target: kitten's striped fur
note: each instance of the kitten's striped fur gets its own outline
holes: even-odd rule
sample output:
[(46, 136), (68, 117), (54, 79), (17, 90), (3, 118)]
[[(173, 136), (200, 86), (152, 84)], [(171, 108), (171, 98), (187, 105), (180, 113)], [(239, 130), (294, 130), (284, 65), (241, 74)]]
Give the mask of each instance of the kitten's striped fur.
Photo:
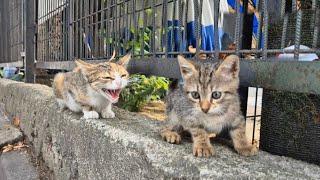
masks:
[(245, 123), (244, 118), (240, 110), (240, 102), (237, 90), (239, 85), (239, 58), (234, 55), (230, 55), (223, 62), (207, 63), (197, 62), (187, 60), (181, 56), (178, 56), (179, 65), (183, 79), (183, 85), (171, 89), (167, 97), (167, 106), (168, 122), (170, 125), (162, 130), (161, 134), (164, 139), (171, 143), (180, 143), (181, 139), (180, 134), (176, 127), (184, 127), (179, 129), (184, 129), (191, 133), (193, 140), (193, 154), (196, 156), (209, 156), (214, 154), (213, 148), (209, 140), (209, 134), (219, 134), (225, 128), (230, 129), (230, 134), (233, 141), (234, 147), (237, 152), (242, 155), (247, 156), (255, 155), (257, 152), (257, 148), (249, 143), (246, 138), (245, 131)]

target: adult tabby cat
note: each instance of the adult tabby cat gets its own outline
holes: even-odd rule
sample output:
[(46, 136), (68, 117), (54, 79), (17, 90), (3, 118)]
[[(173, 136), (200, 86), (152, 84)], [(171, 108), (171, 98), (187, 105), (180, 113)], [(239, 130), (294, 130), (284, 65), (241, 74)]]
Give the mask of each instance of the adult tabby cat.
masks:
[(181, 132), (186, 131), (190, 132), (193, 142), (193, 154), (200, 157), (203, 156), (207, 157), (215, 154), (209, 138), (211, 134), (219, 134), (223, 129), (228, 128), (235, 150), (240, 154), (246, 156), (251, 156), (256, 154), (258, 149), (247, 141), (245, 133), (245, 121), (240, 109), (240, 102), (237, 90), (239, 85), (239, 58), (234, 55), (230, 55), (223, 62), (208, 63), (198, 62), (187, 60), (182, 56), (178, 56), (178, 60), (183, 81), (183, 85), (178, 85), (169, 91), (167, 98), (167, 113), (169, 126), (161, 130), (161, 135), (166, 142), (178, 144), (181, 142)]
[(61, 109), (66, 107), (75, 112), (83, 112), (83, 118), (88, 119), (99, 118), (99, 112), (102, 118), (113, 118), (115, 115), (111, 108), (112, 108), (112, 103), (116, 103), (118, 101), (121, 90), (127, 85), (129, 76), (126, 67), (132, 55), (128, 54), (122, 58), (116, 63), (110, 62), (110, 61), (97, 64), (93, 64), (87, 63), (81, 60), (75, 60), (77, 67), (72, 72), (60, 73), (55, 76), (53, 83), (53, 86), (55, 97)]

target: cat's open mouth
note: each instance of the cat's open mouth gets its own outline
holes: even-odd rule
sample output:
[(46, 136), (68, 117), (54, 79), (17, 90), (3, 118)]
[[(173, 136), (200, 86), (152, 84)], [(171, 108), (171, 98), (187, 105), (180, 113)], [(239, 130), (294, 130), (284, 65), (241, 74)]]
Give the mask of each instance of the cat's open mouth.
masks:
[(102, 91), (108, 96), (112, 98), (112, 100), (117, 100), (119, 97), (121, 90), (122, 89), (110, 89), (102, 88)]

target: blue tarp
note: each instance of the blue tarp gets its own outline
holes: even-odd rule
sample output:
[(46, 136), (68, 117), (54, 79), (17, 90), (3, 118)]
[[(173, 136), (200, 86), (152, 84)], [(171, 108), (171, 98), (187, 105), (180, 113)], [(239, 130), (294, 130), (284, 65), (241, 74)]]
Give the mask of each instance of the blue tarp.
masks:
[[(168, 51), (180, 51), (179, 47), (183, 50), (188, 50), (188, 46), (196, 47), (197, 44), (196, 39), (195, 25), (194, 0), (187, 0), (188, 8), (187, 17), (182, 21), (186, 21), (186, 40), (179, 40), (179, 33), (183, 34), (183, 30), (181, 33), (178, 29), (179, 25), (179, 8), (173, 7), (175, 3), (169, 3), (168, 8), (168, 17), (167, 15), (169, 29), (168, 34)], [(201, 50), (210, 51), (215, 50), (214, 43), (214, 17), (214, 5), (213, 1), (207, 0), (203, 0), (202, 14), (201, 31), (201, 42), (200, 46)], [(225, 43), (222, 42), (223, 38), (226, 34), (223, 30), (223, 13), (230, 13), (229, 8), (235, 9), (235, 0), (221, 0), (219, 9), (220, 9), (218, 28), (219, 36), (219, 50), (227, 48), (221, 46)], [(256, 41), (258, 33), (258, 17), (254, 14), (253, 25), (253, 40)], [(263, 42), (263, 37), (261, 32), (261, 35), (259, 48), (262, 48)], [(243, 13), (243, 7), (244, 6), (240, 5), (240, 12)], [(254, 8), (256, 5), (256, 0), (252, 1)], [(234, 37), (229, 35), (228, 35), (224, 37)], [(236, 23), (234, 22), (226, 22), (229, 23)], [(173, 36), (173, 42), (171, 39)], [(175, 15), (172, 13), (175, 12)]]

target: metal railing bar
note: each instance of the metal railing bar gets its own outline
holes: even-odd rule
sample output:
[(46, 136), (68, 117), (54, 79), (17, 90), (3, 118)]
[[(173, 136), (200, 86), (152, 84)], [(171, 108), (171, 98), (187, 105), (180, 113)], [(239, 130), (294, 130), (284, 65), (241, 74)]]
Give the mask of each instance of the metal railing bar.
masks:
[(167, 5), (168, 7), (168, 0), (163, 0), (163, 5), (162, 18), (163, 16), (162, 26), (164, 26), (164, 32), (160, 32), (165, 34), (162, 34), (163, 39), (162, 39), (164, 42), (162, 46), (165, 50), (165, 54), (164, 52), (165, 57), (168, 57), (168, 53), (169, 41), (167, 38), (168, 28), (167, 11), (168, 10)]
[(267, 52), (268, 48), (267, 50), (268, 42), (268, 26), (269, 20), (268, 9), (267, 4), (268, 0), (263, 0), (263, 18), (264, 40), (262, 57), (263, 60), (266, 60), (268, 51)]
[(219, 33), (218, 29), (219, 13), (220, 9), (219, 8), (220, 2), (219, 0), (215, 0), (214, 3), (214, 43), (215, 57), (218, 58), (219, 56)]
[(38, 20), (41, 20), (47, 17), (48, 16), (49, 16), (53, 13), (57, 11), (60, 11), (60, 8), (66, 8), (64, 7), (68, 4), (66, 3), (63, 4), (59, 6), (55, 9), (50, 11), (44, 15), (39, 17), (38, 16)]
[(295, 36), (294, 53), (294, 60), (298, 60), (299, 56), (300, 43), (301, 39), (301, 32), (302, 16), (302, 11), (300, 10), (298, 10), (297, 13), (296, 25), (295, 28), (296, 26), (295, 32)]

